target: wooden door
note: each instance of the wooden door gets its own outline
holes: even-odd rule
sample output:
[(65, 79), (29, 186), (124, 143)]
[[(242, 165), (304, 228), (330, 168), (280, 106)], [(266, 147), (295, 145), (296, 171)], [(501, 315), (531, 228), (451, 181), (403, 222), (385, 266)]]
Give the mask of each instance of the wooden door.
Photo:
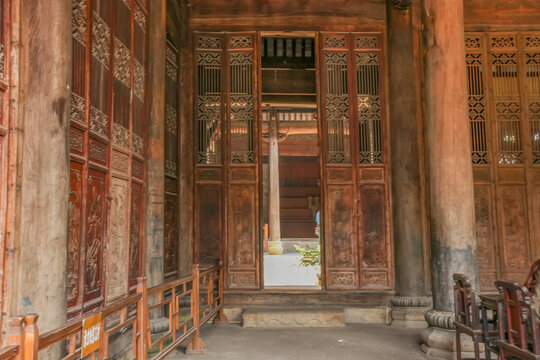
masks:
[(68, 249), (68, 306), (69, 316), (73, 317), (99, 306), (105, 301), (109, 301), (127, 294), (129, 288), (135, 286), (137, 277), (142, 273), (142, 228), (145, 145), (145, 102), (147, 31), (147, 2), (136, 0), (73, 0), (73, 79), (71, 105), (69, 238)]
[(199, 263), (203, 267), (216, 265), (222, 257), (222, 253), (225, 236), (224, 223), (224, 180), (225, 176), (224, 137), (224, 84), (224, 37), (221, 33), (211, 34), (196, 34), (194, 41), (195, 46), (194, 59), (194, 86), (195, 142), (195, 194), (194, 198), (195, 206), (194, 226), (195, 242), (195, 263)]
[(469, 89), (469, 116), (471, 125), (472, 159), (474, 174), (477, 248), (481, 285), (482, 290), (492, 290), (496, 279), (503, 278), (520, 282), (524, 281), (529, 267), (534, 259), (539, 255), (538, 226), (539, 221), (537, 195), (540, 183), (540, 33), (470, 33), (466, 34), (467, 70)]
[(166, 58), (166, 109), (165, 162), (165, 206), (164, 257), (164, 272), (165, 279), (174, 278), (178, 272), (178, 251), (179, 247), (178, 236), (179, 223), (178, 198), (178, 191), (179, 187), (178, 180), (179, 162), (178, 151), (179, 125), (178, 121), (179, 107), (179, 51), (171, 41), (167, 41)]
[(226, 35), (226, 83), (227, 103), (225, 119), (228, 138), (227, 165), (228, 169), (227, 174), (227, 249), (228, 287), (232, 289), (258, 289), (260, 285), (259, 267), (260, 259), (259, 249), (258, 160), (258, 120), (259, 116), (258, 99), (256, 95), (258, 67), (258, 40), (255, 33), (235, 33)]
[(196, 33), (195, 38), (195, 98), (196, 160), (195, 177), (196, 181), (195, 208), (196, 260), (203, 266), (215, 264), (222, 258), (227, 268), (227, 287), (239, 289), (258, 289), (260, 285), (259, 274), (258, 213), (258, 165), (257, 121), (259, 113), (256, 94), (257, 62), (257, 38), (255, 33)]
[(391, 241), (388, 186), (388, 168), (387, 125), (385, 97), (385, 80), (382, 33), (321, 33), (319, 40), (320, 101), (322, 124), (323, 152), (322, 156), (324, 209), (323, 213), (325, 282), (326, 289), (352, 290), (357, 289), (388, 289), (393, 286)]

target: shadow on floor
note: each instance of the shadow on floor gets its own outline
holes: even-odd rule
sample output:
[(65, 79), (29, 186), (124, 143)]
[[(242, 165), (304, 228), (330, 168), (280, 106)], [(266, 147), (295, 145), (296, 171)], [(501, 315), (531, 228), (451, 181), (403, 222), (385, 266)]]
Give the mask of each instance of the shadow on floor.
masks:
[(381, 360), (388, 359), (411, 360), (418, 360), (425, 359), (418, 346), (421, 330), (394, 328), (384, 325), (360, 325), (356, 324), (341, 328), (295, 328), (263, 329), (243, 328), (237, 325), (210, 325), (205, 327), (202, 332), (202, 336), (207, 348), (207, 355), (186, 356), (181, 348), (172, 354), (166, 359), (235, 360), (303, 360), (344, 359)]

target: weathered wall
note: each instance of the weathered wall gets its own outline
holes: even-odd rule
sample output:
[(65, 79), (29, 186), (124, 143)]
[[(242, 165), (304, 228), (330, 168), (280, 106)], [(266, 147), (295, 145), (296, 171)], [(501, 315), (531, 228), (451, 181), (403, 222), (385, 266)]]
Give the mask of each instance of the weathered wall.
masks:
[(14, 269), (13, 298), (11, 314), (40, 313), (39, 327), (42, 332), (64, 323), (66, 318), (66, 274), (69, 177), (68, 166), (68, 138), (71, 66), (71, 0), (42, 1), (22, 0), (21, 6), (20, 95), (20, 123), (23, 129), (20, 153), (20, 170), (18, 219), (15, 250), (16, 264)]

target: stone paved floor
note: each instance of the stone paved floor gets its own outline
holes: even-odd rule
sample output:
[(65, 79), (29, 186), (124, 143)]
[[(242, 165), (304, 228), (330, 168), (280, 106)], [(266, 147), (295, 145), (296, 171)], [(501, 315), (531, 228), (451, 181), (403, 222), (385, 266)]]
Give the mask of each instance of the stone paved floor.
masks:
[(243, 328), (237, 325), (208, 325), (201, 332), (207, 348), (207, 354), (200, 356), (186, 356), (181, 349), (170, 355), (167, 360), (185, 359), (208, 360), (324, 360), (330, 359), (343, 360), (349, 359), (376, 360), (392, 359), (407, 360), (419, 360), (424, 359), (418, 345), (421, 330), (393, 328), (385, 325), (349, 325), (345, 328), (328, 328), (262, 329), (253, 329)]

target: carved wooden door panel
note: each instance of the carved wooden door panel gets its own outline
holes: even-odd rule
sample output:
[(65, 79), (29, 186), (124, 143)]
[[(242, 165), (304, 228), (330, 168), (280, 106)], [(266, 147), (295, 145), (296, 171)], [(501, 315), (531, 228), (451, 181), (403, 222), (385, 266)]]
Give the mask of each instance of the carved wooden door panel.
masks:
[(226, 262), (228, 270), (228, 287), (232, 289), (258, 289), (260, 285), (259, 271), (258, 200), (258, 140), (258, 98), (255, 94), (256, 85), (255, 81), (258, 73), (257, 37), (255, 33), (235, 33), (226, 35), (226, 73), (227, 95), (226, 120), (228, 140), (227, 163), (228, 167), (227, 176), (227, 253)]
[(385, 98), (385, 78), (382, 48), (382, 35), (378, 33), (321, 33), (320, 40), (319, 72), (321, 76), (320, 101), (322, 118), (323, 150), (322, 158), (323, 170), (325, 283), (327, 289), (388, 289), (393, 286), (391, 241), (388, 186), (387, 137), (387, 124)]
[(71, 317), (79, 315), (127, 293), (129, 285), (134, 286), (136, 277), (141, 274), (142, 205), (143, 197), (145, 125), (146, 29), (146, 4), (137, 0), (73, 0), (73, 77), (71, 109), (70, 156), (70, 193), (68, 263), (68, 310)]
[(203, 266), (214, 265), (222, 258), (227, 268), (227, 287), (239, 289), (258, 289), (260, 285), (259, 272), (258, 227), (258, 168), (257, 129), (258, 107), (255, 93), (257, 72), (257, 38), (255, 33), (196, 33), (195, 38), (195, 81), (196, 97), (195, 101), (196, 157), (195, 177), (196, 181), (195, 208), (196, 260)]
[(195, 244), (195, 257), (194, 262), (204, 267), (217, 264), (222, 257), (225, 232), (224, 227), (224, 191), (223, 186), (225, 174), (224, 123), (224, 69), (224, 34), (196, 34), (194, 39), (195, 49), (194, 57), (195, 75), (194, 79), (195, 91), (194, 98), (195, 130), (196, 134), (195, 143), (195, 194), (194, 198), (195, 206), (194, 224)]
[(165, 121), (166, 125), (165, 150), (165, 201), (164, 266), (165, 278), (167, 279), (176, 277), (178, 270), (178, 226), (179, 221), (178, 204), (178, 129), (179, 98), (178, 87), (179, 71), (178, 67), (179, 61), (179, 52), (172, 42), (167, 41), (166, 58), (166, 117)]
[(539, 253), (538, 212), (535, 200), (535, 190), (540, 180), (540, 77), (540, 35), (532, 33), (468, 33), (466, 37), (468, 83), (469, 87), (469, 115), (471, 126), (472, 154), (475, 188), (476, 229), (479, 270), (482, 290), (493, 290), (495, 278), (505, 278), (522, 282), (532, 261)]

